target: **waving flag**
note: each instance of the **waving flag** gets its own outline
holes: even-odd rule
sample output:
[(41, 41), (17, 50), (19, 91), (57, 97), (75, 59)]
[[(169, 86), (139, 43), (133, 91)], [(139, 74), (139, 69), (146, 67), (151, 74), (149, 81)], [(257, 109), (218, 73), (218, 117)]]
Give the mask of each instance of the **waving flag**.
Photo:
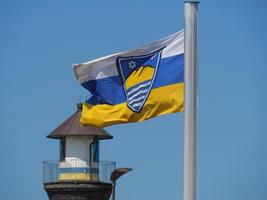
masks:
[(182, 30), (156, 42), (145, 46), (141, 48), (125, 52), (118, 53), (80, 64), (74, 65), (74, 69), (76, 77), (83, 87), (84, 87), (93, 95), (84, 103), (80, 120), (81, 124), (86, 125), (90, 124), (102, 127), (115, 124), (122, 123), (136, 122), (141, 121), (164, 114), (166, 114), (183, 111), (184, 97), (184, 32)]

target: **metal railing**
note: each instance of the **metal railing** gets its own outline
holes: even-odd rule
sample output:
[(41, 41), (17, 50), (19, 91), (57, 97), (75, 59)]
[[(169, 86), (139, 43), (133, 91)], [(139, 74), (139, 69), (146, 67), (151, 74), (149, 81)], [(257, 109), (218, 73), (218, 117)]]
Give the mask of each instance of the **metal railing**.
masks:
[(115, 167), (115, 162), (111, 161), (99, 161), (98, 163), (94, 163), (89, 166), (86, 162), (78, 160), (72, 160), (64, 162), (56, 161), (44, 161), (43, 164), (43, 183), (50, 183), (64, 181), (87, 181), (98, 182), (111, 183), (110, 177), (112, 172), (115, 170), (116, 166)]

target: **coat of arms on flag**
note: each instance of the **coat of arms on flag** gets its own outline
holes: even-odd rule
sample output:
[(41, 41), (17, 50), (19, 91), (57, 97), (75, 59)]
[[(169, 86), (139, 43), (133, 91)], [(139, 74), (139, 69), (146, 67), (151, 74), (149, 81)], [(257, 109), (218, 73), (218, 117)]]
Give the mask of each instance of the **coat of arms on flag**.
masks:
[(126, 98), (128, 107), (135, 112), (140, 112), (147, 99), (149, 95), (155, 79), (157, 72), (161, 56), (162, 49), (157, 51), (150, 54), (138, 56), (120, 57), (117, 58), (117, 65), (118, 69), (123, 85), (124, 91)]

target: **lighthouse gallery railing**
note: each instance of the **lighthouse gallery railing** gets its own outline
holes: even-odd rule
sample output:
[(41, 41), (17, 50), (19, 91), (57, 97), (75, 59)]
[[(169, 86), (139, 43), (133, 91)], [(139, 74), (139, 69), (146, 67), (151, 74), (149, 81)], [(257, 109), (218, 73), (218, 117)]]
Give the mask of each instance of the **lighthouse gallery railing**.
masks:
[(43, 183), (50, 183), (64, 181), (89, 181), (98, 182), (111, 183), (110, 179), (111, 173), (115, 170), (116, 166), (115, 167), (115, 162), (111, 161), (98, 161), (100, 162), (91, 166), (86, 165), (85, 163), (78, 160), (72, 160), (70, 161), (65, 162), (53, 161), (44, 161), (43, 164)]

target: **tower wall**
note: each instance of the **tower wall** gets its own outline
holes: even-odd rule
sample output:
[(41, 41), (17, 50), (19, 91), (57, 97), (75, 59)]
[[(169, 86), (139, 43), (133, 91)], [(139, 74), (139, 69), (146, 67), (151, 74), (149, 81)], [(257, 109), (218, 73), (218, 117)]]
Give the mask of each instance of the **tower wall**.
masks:
[(93, 152), (95, 143), (93, 137), (83, 136), (67, 136), (65, 139), (65, 158), (60, 162), (59, 167), (59, 180), (80, 180), (87, 181), (89, 180), (94, 181), (98, 181), (99, 177), (99, 166), (98, 159), (94, 159), (99, 157), (99, 151)]
[(112, 189), (112, 185), (107, 183), (81, 182), (53, 182), (55, 183), (50, 183), (44, 184), (44, 187), (48, 195), (49, 199), (50, 200), (109, 200), (111, 193)]
[(89, 164), (90, 152), (90, 145), (93, 141), (93, 139), (85, 136), (70, 136), (66, 137), (66, 155), (65, 160), (66, 162), (69, 161), (75, 160), (85, 162)]

